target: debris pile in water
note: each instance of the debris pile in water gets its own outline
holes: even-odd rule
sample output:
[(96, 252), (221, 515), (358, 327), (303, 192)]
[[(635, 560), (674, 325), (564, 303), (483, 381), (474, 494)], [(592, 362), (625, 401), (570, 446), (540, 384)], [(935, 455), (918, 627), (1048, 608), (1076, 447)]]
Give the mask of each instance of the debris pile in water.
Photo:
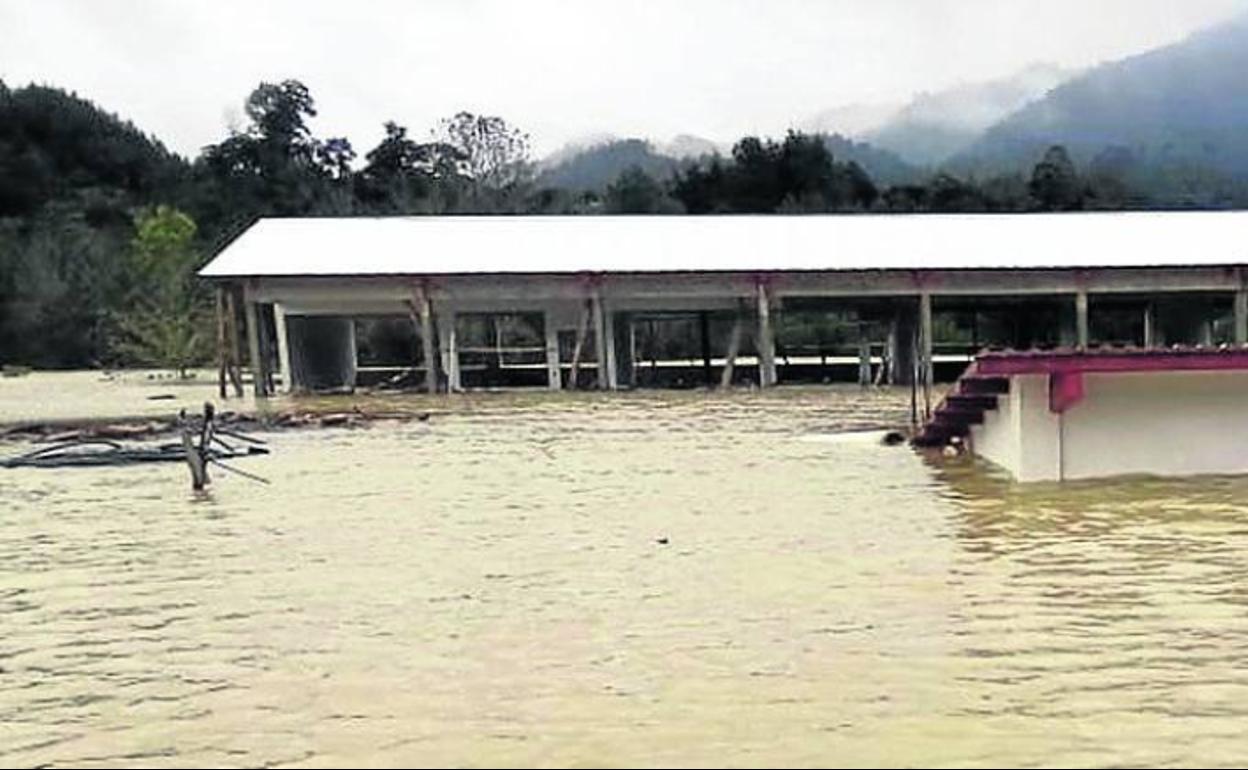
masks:
[[(179, 428), (179, 420), (175, 417), (166, 419), (141, 418), (103, 422), (68, 423), (62, 422), (26, 423), (0, 428), (0, 439), (24, 440), (45, 443), (104, 440), (121, 441), (155, 438), (175, 434)], [(363, 427), (378, 420), (411, 421), (427, 421), (431, 413), (393, 412), (371, 412), (355, 408), (347, 411), (326, 412), (308, 411), (287, 411), (272, 413), (248, 414), (229, 411), (218, 413), (215, 417), (216, 424), (237, 431), (335, 427)]]

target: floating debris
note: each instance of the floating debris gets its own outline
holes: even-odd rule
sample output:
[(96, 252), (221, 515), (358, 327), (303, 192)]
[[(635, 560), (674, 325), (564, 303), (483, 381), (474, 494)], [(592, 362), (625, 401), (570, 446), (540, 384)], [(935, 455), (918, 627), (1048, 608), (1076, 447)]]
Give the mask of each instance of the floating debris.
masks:
[[(179, 413), (177, 424), (181, 430), (181, 441), (142, 446), (119, 443), (115, 438), (132, 438), (165, 428), (165, 423), (104, 426), (95, 430), (96, 435), (84, 437), (80, 432), (67, 432), (54, 437), (60, 439), (52, 444), (10, 459), (0, 460), (0, 467), (13, 468), (27, 467), (46, 468), (118, 466), (154, 462), (186, 462), (191, 469), (193, 489), (201, 490), (210, 482), (207, 471), (209, 464), (262, 483), (269, 483), (264, 479), (224, 464), (223, 460), (269, 454), (264, 441), (237, 432), (217, 429), (213, 405), (206, 402), (202, 418), (190, 418), (184, 409)], [(236, 446), (225, 441), (222, 435), (244, 442), (245, 446)]]
[[(81, 439), (63, 442), (8, 459), (0, 460), (0, 467), (10, 468), (31, 467), (49, 468), (60, 467), (116, 466), (152, 462), (184, 462), (187, 456), (181, 442), (142, 446), (129, 446), (107, 439)], [(263, 446), (250, 445), (242, 448), (213, 447), (208, 450), (212, 460), (221, 460), (269, 454), (269, 450)]]

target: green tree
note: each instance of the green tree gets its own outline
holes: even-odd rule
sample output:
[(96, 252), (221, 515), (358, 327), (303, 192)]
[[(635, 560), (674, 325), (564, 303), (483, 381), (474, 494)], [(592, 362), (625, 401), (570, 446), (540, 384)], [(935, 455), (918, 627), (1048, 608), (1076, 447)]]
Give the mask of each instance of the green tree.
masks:
[(140, 214), (136, 221), (136, 232), (130, 250), (130, 266), (133, 278), (130, 301), (115, 316), (117, 334), (113, 347), (124, 363), (168, 367), (185, 377), (187, 369), (208, 359), (210, 353), (209, 338), (210, 316), (202, 289), (195, 281), (195, 269), (200, 260), (193, 244), (197, 227), (188, 215), (170, 207), (161, 206)]
[(1057, 145), (1050, 148), (1034, 168), (1029, 186), (1029, 191), (1038, 208), (1048, 211), (1070, 211), (1082, 208), (1084, 200), (1084, 188), (1074, 164), (1064, 146)]
[(249, 95), (244, 108), (250, 124), (221, 142), (206, 148), (196, 165), (196, 211), (210, 222), (213, 231), (235, 232), (261, 216), (287, 216), (353, 213), (354, 194), (351, 188), (353, 180), (350, 165), (356, 156), (349, 141), (344, 138), (316, 139), (307, 122), (317, 114), (313, 98), (305, 85), (295, 79), (276, 83), (262, 83)]
[(358, 172), (355, 191), (366, 211), (378, 213), (408, 214), (419, 213), (438, 213), (455, 204), (465, 181), (459, 174), (459, 163), (465, 158), (458, 150), (443, 142), (417, 143), (409, 138), (407, 129), (393, 122), (386, 122), (385, 136), (377, 146), (365, 156), (366, 165)]
[(682, 213), (681, 205), (667, 195), (662, 185), (639, 166), (633, 166), (625, 171), (608, 187), (606, 195), (606, 208), (608, 213), (619, 214), (665, 214)]

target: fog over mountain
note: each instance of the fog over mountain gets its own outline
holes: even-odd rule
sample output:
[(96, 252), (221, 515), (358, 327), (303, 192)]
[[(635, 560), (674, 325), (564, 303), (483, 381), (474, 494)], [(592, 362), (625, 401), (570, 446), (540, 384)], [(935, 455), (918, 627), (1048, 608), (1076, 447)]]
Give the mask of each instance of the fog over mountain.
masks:
[(1244, 13), (1227, 22), (1194, 34), (1179, 43), (1098, 67), (1054, 89), (1049, 95), (1019, 110), (996, 124), (956, 159), (955, 166), (967, 169), (993, 170), (1018, 166), (1020, 159), (1034, 158), (1046, 145), (1065, 144), (1077, 160), (1088, 163), (1110, 151), (1122, 162), (1174, 168), (1180, 166), (1241, 177), (1248, 175), (1248, 14)]
[(893, 103), (856, 103), (831, 107), (799, 122), (797, 127), (804, 131), (849, 137), (862, 137), (881, 128), (897, 116), (906, 105), (901, 102)]
[(922, 165), (938, 164), (970, 145), (989, 127), (1047, 92), (1073, 75), (1071, 71), (1052, 64), (1038, 63), (1008, 77), (964, 85), (943, 91), (919, 94), (880, 126), (861, 135), (862, 139), (878, 147), (892, 151), (911, 163)]

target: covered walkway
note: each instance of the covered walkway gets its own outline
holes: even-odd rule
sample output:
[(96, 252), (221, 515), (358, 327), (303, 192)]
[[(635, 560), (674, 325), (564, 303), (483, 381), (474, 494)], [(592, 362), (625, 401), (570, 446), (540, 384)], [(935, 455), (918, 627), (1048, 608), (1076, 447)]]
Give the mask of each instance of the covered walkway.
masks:
[(361, 353), (371, 361), (381, 344), (359, 330), (377, 319), (407, 327), (396, 363), (431, 392), (509, 384), (561, 389), (753, 384), (767, 388), (787, 381), (827, 379), (849, 370), (860, 382), (929, 383), (946, 370), (953, 377), (980, 347), (1025, 348), (1248, 343), (1248, 212), (1140, 212), (1025, 215), (919, 215), (632, 217), (467, 217), (263, 219), (222, 250), (200, 273), (219, 287), (221, 371), (240, 363), (243, 337), (258, 393), (353, 388), (361, 376)]

